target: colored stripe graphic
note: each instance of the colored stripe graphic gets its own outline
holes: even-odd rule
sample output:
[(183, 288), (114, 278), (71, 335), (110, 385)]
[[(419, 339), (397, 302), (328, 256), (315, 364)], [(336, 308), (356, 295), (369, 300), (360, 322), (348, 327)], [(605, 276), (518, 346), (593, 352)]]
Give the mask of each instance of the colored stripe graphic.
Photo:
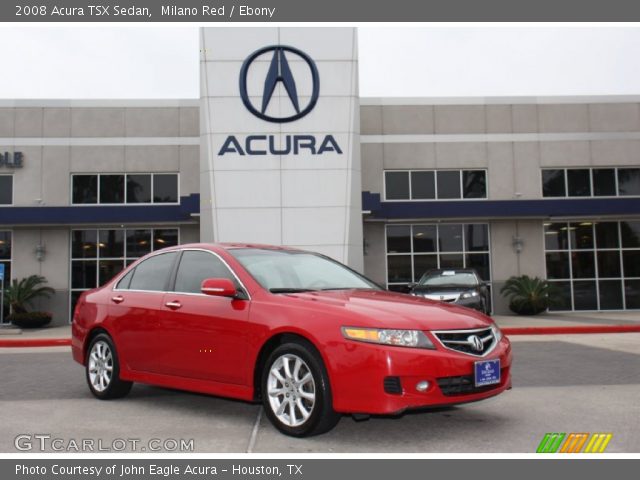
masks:
[(587, 446), (584, 453), (603, 453), (608, 445), (612, 437), (612, 433), (595, 433), (592, 437)]
[[(606, 449), (613, 435), (610, 433), (596, 433), (592, 434), (588, 433), (558, 433), (546, 433), (537, 448), (536, 453), (597, 453), (603, 453)], [(586, 443), (586, 449), (582, 449)]]
[(555, 453), (558, 449), (560, 445), (566, 434), (564, 433), (546, 433), (538, 447), (536, 453)]
[(568, 437), (561, 449), (559, 453), (579, 453), (582, 447), (586, 441), (589, 436), (589, 433), (571, 433)]

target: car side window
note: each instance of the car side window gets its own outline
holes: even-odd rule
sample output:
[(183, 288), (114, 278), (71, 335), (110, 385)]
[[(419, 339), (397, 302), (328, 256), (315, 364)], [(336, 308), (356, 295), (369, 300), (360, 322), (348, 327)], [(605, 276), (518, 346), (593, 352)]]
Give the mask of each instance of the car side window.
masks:
[(225, 278), (231, 280), (238, 289), (239, 285), (236, 279), (229, 269), (219, 258), (212, 254), (204, 251), (190, 251), (188, 250), (183, 252), (177, 272), (174, 291), (185, 293), (201, 293), (201, 285), (204, 280), (210, 278)]
[(128, 290), (130, 287), (131, 280), (135, 271), (135, 269), (133, 269), (127, 273), (118, 283), (116, 287), (117, 290)]
[(175, 251), (157, 255), (145, 260), (136, 266), (128, 288), (132, 290), (157, 291), (165, 291), (168, 281), (177, 253)]

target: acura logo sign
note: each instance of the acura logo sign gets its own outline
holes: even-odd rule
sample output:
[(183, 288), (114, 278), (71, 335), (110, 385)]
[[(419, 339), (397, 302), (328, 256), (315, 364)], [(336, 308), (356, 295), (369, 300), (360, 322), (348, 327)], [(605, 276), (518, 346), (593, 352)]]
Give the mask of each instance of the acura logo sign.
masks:
[[(295, 47), (276, 45), (262, 48), (252, 53), (242, 64), (239, 78), (240, 96), (245, 107), (255, 116), (266, 121), (278, 123), (291, 122), (300, 119), (310, 113), (315, 107), (319, 97), (320, 85), (318, 70), (314, 61), (305, 53)], [(219, 150), (218, 155), (222, 156), (230, 154), (249, 156), (271, 155), (275, 156), (294, 155), (313, 155), (333, 154), (342, 155), (343, 151), (334, 136), (330, 134), (319, 135), (299, 133), (301, 134), (256, 134), (243, 136), (228, 135)], [(287, 95), (279, 102), (282, 107), (286, 101), (290, 103), (289, 111), (296, 112), (292, 115), (279, 116), (269, 113), (269, 106), (278, 102), (273, 96), (278, 85), (282, 86)], [(261, 76), (264, 70), (250, 68), (261, 56), (272, 53), (264, 80)], [(252, 92), (253, 97), (249, 95), (248, 78), (253, 79), (255, 88), (256, 72), (261, 86), (261, 95)], [(311, 97), (303, 96), (304, 104), (301, 104), (300, 89), (303, 82), (310, 82)], [(296, 69), (292, 70), (290, 63), (295, 61), (296, 66), (306, 66), (311, 74), (303, 76), (304, 70)], [(294, 70), (299, 77), (294, 75)]]
[[(314, 61), (305, 53), (298, 49), (288, 46), (269, 46), (260, 49), (251, 54), (243, 63), (240, 73), (240, 95), (245, 106), (251, 113), (257, 117), (270, 122), (283, 123), (294, 121), (306, 116), (315, 106), (319, 96), (320, 82), (318, 71)], [(247, 81), (251, 65), (260, 57), (273, 51), (273, 53), (265, 80), (261, 101), (258, 109), (253, 103), (248, 92)], [(297, 83), (289, 63), (290, 58), (298, 58), (304, 61), (310, 70), (312, 86), (310, 99), (304, 106), (300, 105)], [(266, 113), (271, 102), (275, 90), (278, 84), (282, 84), (295, 113), (293, 115), (281, 117), (272, 116)]]

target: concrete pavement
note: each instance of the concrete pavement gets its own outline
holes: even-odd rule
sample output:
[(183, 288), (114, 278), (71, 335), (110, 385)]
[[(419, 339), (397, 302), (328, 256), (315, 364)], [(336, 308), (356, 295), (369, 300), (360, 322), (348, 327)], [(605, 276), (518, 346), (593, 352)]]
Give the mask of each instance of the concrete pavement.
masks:
[(14, 437), (20, 434), (47, 433), (64, 439), (99, 438), (107, 442), (124, 437), (140, 438), (143, 443), (152, 438), (193, 439), (196, 452), (327, 452), (331, 453), (376, 452), (533, 452), (546, 432), (610, 432), (614, 435), (607, 452), (640, 452), (638, 428), (640, 388), (640, 333), (514, 337), (514, 389), (492, 399), (452, 408), (408, 414), (398, 418), (375, 417), (365, 422), (356, 422), (345, 416), (334, 430), (325, 435), (308, 439), (291, 439), (276, 431), (263, 416), (259, 405), (136, 384), (128, 398), (105, 402), (94, 399), (86, 387), (83, 368), (72, 361), (68, 347), (53, 352), (48, 349), (1, 349), (0, 355), (0, 414), (0, 452), (15, 452)]

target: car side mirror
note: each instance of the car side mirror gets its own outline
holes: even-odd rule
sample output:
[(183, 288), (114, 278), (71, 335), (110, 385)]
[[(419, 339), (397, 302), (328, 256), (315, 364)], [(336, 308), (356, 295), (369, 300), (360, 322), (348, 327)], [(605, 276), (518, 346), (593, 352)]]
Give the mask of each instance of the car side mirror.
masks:
[(237, 291), (235, 285), (231, 280), (224, 278), (210, 278), (204, 280), (201, 286), (201, 290), (203, 294), (207, 295), (233, 298), (237, 296)]
[(403, 290), (404, 293), (409, 293), (416, 287), (417, 283), (410, 283), (406, 285)]

